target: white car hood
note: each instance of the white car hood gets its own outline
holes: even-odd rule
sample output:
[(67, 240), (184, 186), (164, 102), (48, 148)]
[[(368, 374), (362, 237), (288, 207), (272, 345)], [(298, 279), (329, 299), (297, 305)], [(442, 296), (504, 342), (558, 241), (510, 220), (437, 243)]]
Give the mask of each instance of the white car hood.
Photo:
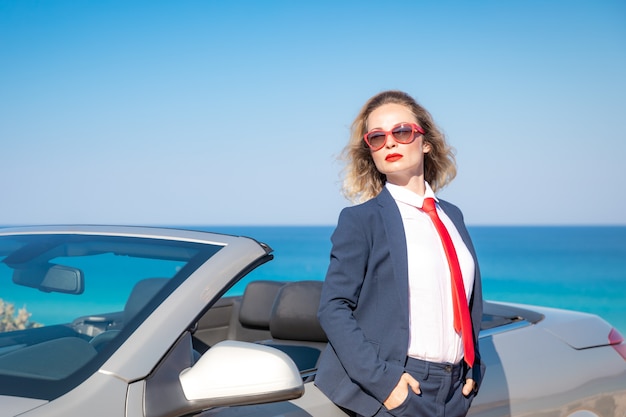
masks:
[(22, 413), (40, 406), (47, 403), (49, 401), (44, 400), (0, 395), (0, 417), (12, 417), (18, 415)]

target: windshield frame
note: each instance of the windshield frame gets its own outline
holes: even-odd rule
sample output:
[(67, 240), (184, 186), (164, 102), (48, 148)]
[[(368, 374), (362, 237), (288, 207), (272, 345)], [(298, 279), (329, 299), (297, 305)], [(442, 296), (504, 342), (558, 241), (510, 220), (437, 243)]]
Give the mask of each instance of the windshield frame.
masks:
[[(30, 375), (0, 371), (0, 395), (8, 395), (51, 400), (71, 390), (97, 371), (160, 304), (203, 264), (227, 245), (223, 243), (211, 242), (179, 238), (175, 239), (144, 235), (139, 236), (90, 233), (89, 231), (78, 233), (63, 232), (59, 233), (45, 232), (9, 234), (4, 230), (0, 230), (0, 258), (5, 266), (14, 267), (19, 266), (24, 267), (30, 263), (52, 262), (62, 255), (67, 258), (93, 255), (97, 253), (114, 253), (118, 256), (151, 259), (175, 259), (183, 262), (184, 266), (169, 278), (166, 284), (119, 330), (119, 334), (103, 349), (76, 370), (65, 376), (58, 378), (37, 377)], [(55, 339), (72, 336), (68, 329), (72, 323), (48, 325), (39, 329), (33, 328), (0, 333), (0, 340), (5, 339), (5, 349), (8, 339), (28, 340), (28, 334), (36, 334), (41, 338), (51, 337)], [(17, 249), (15, 245), (5, 244), (8, 240), (15, 242), (20, 241), (34, 246), (24, 245)], [(20, 358), (17, 354), (5, 353)], [(7, 253), (12, 245), (14, 249)]]

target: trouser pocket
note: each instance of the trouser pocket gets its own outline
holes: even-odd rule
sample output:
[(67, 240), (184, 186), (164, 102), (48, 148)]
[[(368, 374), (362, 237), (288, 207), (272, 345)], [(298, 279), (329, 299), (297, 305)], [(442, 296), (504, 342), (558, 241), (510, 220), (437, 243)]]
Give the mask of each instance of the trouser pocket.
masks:
[(387, 410), (389, 414), (393, 415), (395, 417), (428, 417), (429, 415), (428, 410), (425, 410), (423, 406), (423, 401), (421, 396), (416, 394), (410, 389), (409, 390), (407, 397), (399, 406), (390, 410)]

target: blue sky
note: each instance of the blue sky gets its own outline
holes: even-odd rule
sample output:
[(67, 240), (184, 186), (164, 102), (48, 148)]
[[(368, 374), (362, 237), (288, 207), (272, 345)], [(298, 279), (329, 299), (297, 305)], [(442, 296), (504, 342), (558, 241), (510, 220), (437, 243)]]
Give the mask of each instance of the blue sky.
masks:
[(458, 177), (440, 196), (460, 205), (469, 225), (626, 224), (626, 130), (624, 126), (626, 87), (626, 4), (622, 1), (310, 1), (0, 1), (0, 144), (2, 150), (0, 224), (75, 223), (246, 225), (333, 225), (341, 208), (349, 204), (339, 192), (341, 165), (336, 159), (348, 138), (348, 127), (366, 99), (385, 89), (405, 89), (430, 111), (457, 151)]

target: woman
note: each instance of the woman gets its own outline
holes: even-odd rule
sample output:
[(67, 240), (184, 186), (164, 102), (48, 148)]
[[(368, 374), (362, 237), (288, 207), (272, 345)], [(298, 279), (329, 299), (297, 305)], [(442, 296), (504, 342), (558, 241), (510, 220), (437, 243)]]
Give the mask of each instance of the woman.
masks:
[(331, 260), (323, 288), (318, 316), (330, 342), (321, 359), (315, 384), (337, 405), (359, 416), (465, 416), (478, 387), (482, 374), (477, 338), (482, 314), (482, 291), (477, 259), (460, 210), (451, 204), (436, 198), (434, 193), (450, 182), (456, 174), (454, 155), (429, 113), (410, 96), (400, 91), (387, 91), (374, 96), (364, 105), (352, 126), (351, 139), (345, 151), (348, 163), (343, 192), (352, 200), (365, 202), (342, 210), (332, 238)]

